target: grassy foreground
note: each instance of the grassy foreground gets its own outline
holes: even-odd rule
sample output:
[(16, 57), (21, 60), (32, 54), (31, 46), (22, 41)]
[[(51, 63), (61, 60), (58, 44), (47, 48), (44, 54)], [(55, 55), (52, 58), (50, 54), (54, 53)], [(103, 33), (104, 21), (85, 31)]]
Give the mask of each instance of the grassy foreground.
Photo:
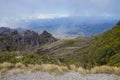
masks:
[(62, 74), (66, 72), (72, 71), (77, 72), (81, 74), (100, 74), (98, 73), (113, 74), (120, 75), (120, 67), (112, 67), (104, 65), (105, 66), (97, 66), (93, 68), (89, 69), (83, 69), (85, 68), (75, 66), (74, 64), (67, 67), (68, 66), (63, 66), (52, 64), (47, 64), (35, 65), (31, 65), (25, 66), (25, 65), (21, 63), (11, 64), (13, 63), (3, 62), (5, 63), (1, 63), (0, 66), (0, 75), (2, 75), (11, 70), (13, 75), (16, 75), (22, 73), (26, 71), (32, 71), (30, 72), (40, 71), (47, 72), (51, 73)]

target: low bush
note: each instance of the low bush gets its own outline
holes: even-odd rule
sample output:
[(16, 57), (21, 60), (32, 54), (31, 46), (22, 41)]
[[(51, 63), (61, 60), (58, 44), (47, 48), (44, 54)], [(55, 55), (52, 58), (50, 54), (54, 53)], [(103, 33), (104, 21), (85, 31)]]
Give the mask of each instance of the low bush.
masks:
[(60, 64), (61, 63), (59, 59), (51, 56), (49, 55), (40, 55), (35, 53), (31, 53), (27, 54), (29, 53), (23, 55), (21, 56), (23, 57), (19, 56), (21, 58), (18, 58), (18, 55), (16, 53), (12, 52), (6, 52), (2, 54), (0, 54), (0, 63), (7, 62), (15, 64), (17, 63), (18, 66), (18, 62), (20, 66), (20, 63), (25, 65), (30, 64), (44, 64), (42, 63), (47, 64)]
[(67, 39), (65, 40), (64, 40), (62, 45), (66, 47), (68, 47), (73, 46), (73, 45), (75, 41), (71, 39)]

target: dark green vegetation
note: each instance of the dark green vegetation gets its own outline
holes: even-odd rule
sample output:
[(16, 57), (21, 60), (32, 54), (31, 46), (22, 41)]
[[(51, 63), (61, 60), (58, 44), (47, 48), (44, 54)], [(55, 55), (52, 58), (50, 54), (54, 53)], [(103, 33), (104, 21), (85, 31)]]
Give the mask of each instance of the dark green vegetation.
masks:
[[(95, 61), (98, 65), (102, 65), (106, 64), (110, 65), (120, 66), (120, 65), (118, 65), (120, 60), (119, 54), (120, 52), (120, 21), (113, 29), (108, 31), (104, 33), (100, 36), (98, 38), (94, 43), (94, 44), (90, 46), (90, 50), (89, 53), (90, 55), (94, 54), (94, 55), (90, 57), (94, 59), (90, 61), (94, 62), (92, 63), (95, 64)], [(119, 60), (118, 58), (119, 56)]]
[(106, 32), (105, 32), (97, 37), (95, 39), (94, 43), (89, 46), (83, 50), (85, 50), (88, 52), (84, 53), (80, 52), (76, 57), (72, 57), (74, 58), (70, 60), (71, 63), (75, 63), (83, 66), (88, 68), (90, 67), (104, 65), (116, 66), (120, 66), (120, 21), (113, 29)]
[(63, 41), (63, 46), (64, 46), (68, 47), (73, 45), (74, 44), (74, 40), (70, 39), (71, 40), (68, 39)]
[[(15, 63), (20, 62), (27, 65), (28, 64), (41, 64), (45, 63), (65, 65), (75, 64), (79, 66), (81, 66), (85, 68), (90, 68), (96, 66), (106, 65), (115, 66), (120, 66), (120, 21), (114, 28), (99, 35), (90, 37), (79, 37), (75, 39), (69, 40), (62, 40), (55, 42), (51, 44), (49, 44), (43, 45), (38, 48), (35, 53), (31, 54), (23, 54), (21, 57), (18, 54), (11, 52), (4, 53), (0, 55), (0, 61), (1, 63), (6, 61), (7, 62)], [(16, 58), (18, 57), (20, 57), (20, 58)]]
[(31, 53), (27, 54), (22, 55), (24, 56), (19, 56), (19, 55), (13, 52), (6, 52), (0, 55), (0, 63), (7, 62), (9, 62), (15, 64), (19, 62), (25, 64), (25, 65), (30, 64), (44, 64), (42, 63), (46, 64), (44, 63), (55, 64), (61, 64), (59, 60), (59, 59), (51, 57), (52, 56), (45, 55), (41, 55), (41, 56), (37, 54), (31, 54), (33, 53), (29, 54)]

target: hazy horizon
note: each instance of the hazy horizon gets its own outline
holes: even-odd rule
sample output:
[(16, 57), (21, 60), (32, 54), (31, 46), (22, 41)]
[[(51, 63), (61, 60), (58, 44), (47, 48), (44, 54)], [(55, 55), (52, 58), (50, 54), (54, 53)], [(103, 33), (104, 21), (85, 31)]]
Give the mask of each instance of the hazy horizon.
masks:
[(100, 18), (109, 17), (116, 18), (120, 18), (120, 4), (119, 6), (120, 0), (18, 0), (0, 0), (0, 26), (5, 26), (12, 21), (12, 23), (20, 20), (29, 19), (49, 19), (65, 17), (85, 17)]

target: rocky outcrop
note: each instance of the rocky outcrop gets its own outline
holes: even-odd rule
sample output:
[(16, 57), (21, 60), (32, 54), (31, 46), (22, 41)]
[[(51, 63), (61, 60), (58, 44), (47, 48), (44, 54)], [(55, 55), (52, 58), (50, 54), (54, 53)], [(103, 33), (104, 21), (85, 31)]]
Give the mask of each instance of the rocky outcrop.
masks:
[(0, 51), (2, 52), (7, 51), (11, 51), (26, 52), (34, 52), (36, 48), (40, 47), (40, 46), (45, 44), (47, 43), (51, 43), (57, 40), (57, 39), (52, 36), (51, 34), (46, 31), (42, 31), (44, 32), (41, 34), (39, 34), (31, 30), (26, 30), (22, 31), (22, 32), (16, 29), (13, 29), (2, 27), (0, 29)]

